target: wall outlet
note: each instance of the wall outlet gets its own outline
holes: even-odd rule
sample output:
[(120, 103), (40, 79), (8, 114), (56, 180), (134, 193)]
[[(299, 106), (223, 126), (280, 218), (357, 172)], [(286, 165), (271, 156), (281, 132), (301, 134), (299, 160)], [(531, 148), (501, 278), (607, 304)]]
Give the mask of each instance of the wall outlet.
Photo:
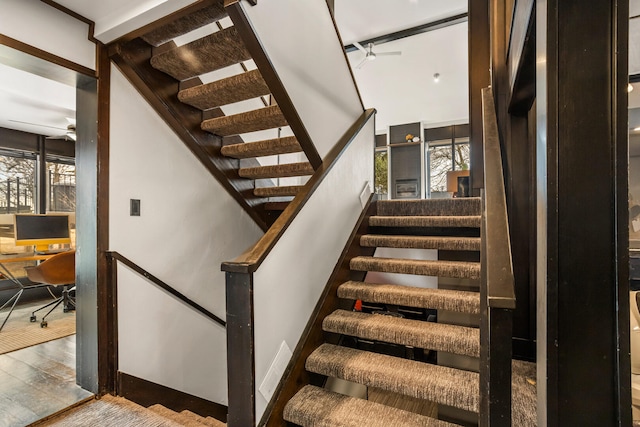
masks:
[(363, 209), (364, 209), (369, 199), (369, 198), (372, 193), (371, 185), (370, 181), (366, 181), (363, 189), (360, 194), (360, 202)]
[(268, 401), (270, 400), (279, 382), (283, 375), (292, 356), (292, 352), (284, 340), (283, 341), (264, 378), (259, 388), (259, 390), (263, 397)]

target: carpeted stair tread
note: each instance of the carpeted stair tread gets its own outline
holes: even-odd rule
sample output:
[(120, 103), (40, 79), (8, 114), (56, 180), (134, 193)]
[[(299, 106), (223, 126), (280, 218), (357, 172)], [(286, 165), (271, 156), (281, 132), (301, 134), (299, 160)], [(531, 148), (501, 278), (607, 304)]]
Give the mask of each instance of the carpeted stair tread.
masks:
[(426, 288), (391, 284), (378, 284), (355, 281), (348, 281), (338, 287), (337, 294), (339, 298), (358, 300), (374, 303), (395, 305), (408, 307), (423, 308), (461, 312), (471, 314), (478, 314), (480, 303), (479, 293), (473, 292)]
[(239, 169), (239, 175), (244, 178), (259, 179), (285, 177), (289, 177), (310, 175), (314, 173), (314, 170), (309, 162), (302, 162), (298, 163), (294, 163), (266, 166), (262, 166)]
[(149, 407), (148, 409), (156, 413), (169, 420), (173, 421), (186, 427), (202, 427), (205, 425), (198, 421), (189, 417), (176, 412), (160, 404), (156, 404)]
[(253, 70), (209, 83), (192, 87), (179, 91), (178, 98), (181, 102), (191, 105), (201, 110), (207, 110), (212, 108), (221, 106), (266, 95), (270, 93), (269, 89), (258, 70)]
[(254, 195), (258, 197), (277, 197), (296, 196), (304, 186), (298, 185), (300, 186), (282, 186), (264, 187), (254, 188)]
[(157, 54), (151, 58), (151, 66), (179, 80), (183, 80), (245, 61), (251, 58), (235, 27), (229, 27), (182, 46)]
[(151, 45), (158, 46), (173, 39), (203, 26), (222, 19), (228, 15), (224, 7), (223, 1), (218, 1), (213, 3), (209, 6), (189, 15), (185, 16), (158, 28), (140, 37)]
[(223, 427), (227, 425), (222, 422), (211, 417), (203, 417), (191, 411), (187, 410), (184, 410), (179, 413), (184, 417), (198, 421), (202, 425), (212, 427)]
[(306, 360), (306, 369), (311, 372), (330, 377), (340, 378), (349, 381), (409, 396), (478, 413), (479, 403), (479, 373), (466, 371), (410, 360), (325, 343), (316, 349)]
[(389, 258), (359, 256), (353, 258), (350, 262), (350, 269), (358, 271), (371, 271), (431, 276), (457, 278), (476, 279), (480, 279), (480, 262), (432, 260), (420, 260)]
[(360, 245), (364, 247), (377, 247), (400, 248), (423, 249), (455, 250), (466, 251), (479, 251), (481, 242), (480, 237), (446, 237), (424, 236), (381, 235), (362, 235), (360, 241)]
[(402, 318), (378, 314), (369, 314), (360, 312), (341, 310), (337, 310), (323, 319), (323, 331), (352, 336), (364, 339), (451, 353), (475, 357), (479, 357), (480, 341), (479, 330), (474, 328)]
[(283, 415), (285, 420), (304, 427), (357, 427), (361, 426), (374, 427), (389, 427), (393, 426), (414, 427), (453, 427), (454, 425), (443, 421), (373, 402), (348, 396), (330, 391), (311, 385), (306, 385), (286, 404)]
[(239, 159), (250, 158), (282, 154), (298, 152), (303, 150), (294, 136), (285, 137), (237, 144), (228, 145), (221, 147), (221, 153), (225, 156)]
[(456, 227), (479, 228), (481, 224), (481, 216), (464, 216), (460, 215), (444, 216), (384, 216), (377, 215), (369, 217), (369, 226), (380, 227)]
[(396, 215), (407, 216), (451, 216), (455, 215), (468, 216), (477, 216), (481, 215), (481, 198), (452, 198), (450, 199), (430, 199), (408, 200), (382, 200), (377, 202), (377, 215), (384, 216), (392, 216)]
[(210, 119), (203, 121), (201, 125), (201, 129), (220, 136), (227, 136), (287, 126), (288, 124), (279, 107), (275, 105), (267, 107), (228, 116), (224, 116)]

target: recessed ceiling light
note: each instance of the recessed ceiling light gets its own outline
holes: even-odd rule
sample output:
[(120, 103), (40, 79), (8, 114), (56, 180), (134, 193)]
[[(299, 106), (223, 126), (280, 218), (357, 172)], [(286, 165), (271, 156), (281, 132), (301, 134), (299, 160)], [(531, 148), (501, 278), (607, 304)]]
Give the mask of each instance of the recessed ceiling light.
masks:
[(633, 85), (629, 83), (627, 89), (628, 92), (632, 92), (634, 89)]
[(433, 76), (434, 82), (438, 83), (437, 82), (439, 81), (440, 75), (439, 73), (435, 73)]

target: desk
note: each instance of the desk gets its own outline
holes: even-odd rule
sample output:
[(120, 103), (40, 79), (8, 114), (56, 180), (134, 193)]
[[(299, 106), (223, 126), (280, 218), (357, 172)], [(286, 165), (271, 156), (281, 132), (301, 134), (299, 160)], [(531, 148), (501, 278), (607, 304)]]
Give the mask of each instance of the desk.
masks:
[(6, 258), (0, 258), (0, 270), (15, 284), (19, 287), (19, 290), (4, 304), (0, 307), (0, 311), (13, 302), (11, 307), (0, 328), (0, 333), (8, 320), (19, 300), (25, 290), (30, 289), (40, 288), (48, 286), (47, 284), (35, 284), (27, 286), (23, 285), (8, 269), (5, 264), (10, 263), (37, 261), (43, 261), (57, 254), (45, 254), (41, 255), (35, 254), (30, 255)]

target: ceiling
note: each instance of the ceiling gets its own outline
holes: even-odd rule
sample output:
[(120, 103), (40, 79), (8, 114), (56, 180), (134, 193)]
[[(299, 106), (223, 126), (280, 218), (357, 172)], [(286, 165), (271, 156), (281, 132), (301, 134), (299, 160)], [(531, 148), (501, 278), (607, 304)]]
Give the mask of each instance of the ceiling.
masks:
[[(468, 121), (467, 40), (467, 23), (463, 22), (452, 26), (375, 46), (374, 52), (402, 51), (402, 56), (380, 57), (359, 69), (354, 68), (365, 55), (359, 51), (349, 52), (348, 57), (365, 106), (377, 109), (376, 127), (379, 134), (385, 132), (390, 125), (417, 122), (422, 122), (428, 127)], [(68, 123), (67, 118), (75, 118), (75, 89), (71, 86), (39, 77), (2, 65), (0, 69), (0, 126), (51, 136), (63, 134)], [(468, 0), (339, 0), (335, 0), (336, 21), (344, 43), (349, 44), (409, 28), (466, 12)], [(96, 34), (103, 37), (103, 42), (132, 25), (142, 25), (163, 11), (180, 8), (194, 0), (142, 0), (133, 3), (129, 0), (57, 0), (63, 5), (96, 22)], [(630, 73), (640, 72), (640, 43), (632, 42), (640, 39), (640, 18), (630, 21)], [(640, 15), (640, 0), (630, 0), (631, 17)], [(435, 73), (441, 75), (437, 83), (432, 79)], [(36, 123), (36, 126), (20, 122)], [(640, 96), (640, 88), (635, 92)]]

